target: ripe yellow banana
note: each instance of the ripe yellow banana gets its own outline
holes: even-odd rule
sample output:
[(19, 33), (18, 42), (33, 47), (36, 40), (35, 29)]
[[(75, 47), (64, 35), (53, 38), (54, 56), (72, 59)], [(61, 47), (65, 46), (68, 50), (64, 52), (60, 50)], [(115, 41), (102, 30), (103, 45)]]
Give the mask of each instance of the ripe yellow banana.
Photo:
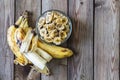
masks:
[(73, 55), (73, 54), (72, 50), (71, 50), (67, 48), (59, 47), (60, 46), (51, 45), (44, 43), (39, 40), (38, 43), (38, 47), (44, 50), (49, 53), (52, 57), (60, 59), (61, 58), (69, 57)]

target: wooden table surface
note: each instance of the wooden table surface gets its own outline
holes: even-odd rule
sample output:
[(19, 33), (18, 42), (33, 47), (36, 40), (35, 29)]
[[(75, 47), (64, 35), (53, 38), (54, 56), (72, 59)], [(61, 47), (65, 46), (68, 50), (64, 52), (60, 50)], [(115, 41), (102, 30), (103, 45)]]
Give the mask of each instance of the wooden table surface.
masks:
[(49, 67), (53, 75), (47, 76), (40, 74), (38, 79), (36, 80), (119, 80), (119, 27), (120, 25), (119, 16), (120, 7), (119, 9), (119, 0), (0, 0), (0, 80), (26, 80), (27, 75), (28, 75), (30, 68), (29, 66), (23, 67), (18, 65), (14, 65), (13, 60), (14, 60), (14, 56), (8, 46), (6, 38), (6, 32), (10, 25), (14, 23), (23, 11), (26, 10), (33, 12), (32, 22), (32, 26), (35, 26), (35, 22), (38, 17), (39, 16), (45, 11), (51, 9), (55, 9), (63, 11), (71, 17), (73, 24), (73, 29), (72, 34), (69, 40), (66, 42), (65, 47), (67, 47), (73, 50), (75, 54), (71, 57), (66, 59), (59, 60), (55, 59), (49, 64)]

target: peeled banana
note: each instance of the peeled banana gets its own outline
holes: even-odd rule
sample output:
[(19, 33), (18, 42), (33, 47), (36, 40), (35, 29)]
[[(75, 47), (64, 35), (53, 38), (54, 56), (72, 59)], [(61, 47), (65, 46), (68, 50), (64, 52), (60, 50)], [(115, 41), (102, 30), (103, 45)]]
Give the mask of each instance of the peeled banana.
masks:
[(23, 38), (24, 40), (25, 34), (25, 33), (23, 29), (21, 28), (17, 28), (14, 34), (14, 37), (15, 41), (20, 48)]

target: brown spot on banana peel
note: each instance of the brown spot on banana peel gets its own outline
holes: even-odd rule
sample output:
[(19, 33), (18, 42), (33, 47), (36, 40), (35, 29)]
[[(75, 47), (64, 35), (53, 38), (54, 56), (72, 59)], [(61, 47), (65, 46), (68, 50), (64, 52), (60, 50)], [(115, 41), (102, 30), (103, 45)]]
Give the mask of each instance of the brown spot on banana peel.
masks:
[(62, 49), (64, 50), (60, 50), (63, 52), (67, 52), (67, 49)]

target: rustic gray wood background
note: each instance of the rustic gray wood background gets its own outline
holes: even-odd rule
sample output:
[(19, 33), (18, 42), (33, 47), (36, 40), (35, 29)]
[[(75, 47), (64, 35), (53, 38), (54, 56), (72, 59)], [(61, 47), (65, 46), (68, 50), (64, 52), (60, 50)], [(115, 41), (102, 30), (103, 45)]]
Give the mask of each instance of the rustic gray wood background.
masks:
[(28, 10), (32, 12), (33, 12), (33, 18), (32, 26), (35, 26), (35, 22), (38, 16), (39, 16), (45, 11), (51, 9), (57, 9), (62, 11), (69, 15), (71, 17), (73, 24), (73, 30), (72, 35), (68, 41), (65, 45), (67, 47), (73, 50), (75, 55), (70, 58), (59, 60), (54, 59), (49, 65), (49, 67), (52, 71), (52, 75), (48, 76), (42, 75), (40, 74), (38, 79), (36, 80), (119, 80), (119, 49), (119, 31), (120, 23), (119, 18), (120, 20), (119, 13), (120, 9), (119, 6), (120, 1), (118, 0), (0, 0), (0, 80), (26, 80), (26, 78), (29, 72), (30, 68), (31, 67), (25, 66), (27, 67), (22, 67), (18, 65), (17, 66), (13, 64), (13, 61), (14, 57), (11, 51), (8, 46), (6, 39), (6, 32), (9, 26), (15, 22), (15, 21), (18, 17), (24, 10)]

